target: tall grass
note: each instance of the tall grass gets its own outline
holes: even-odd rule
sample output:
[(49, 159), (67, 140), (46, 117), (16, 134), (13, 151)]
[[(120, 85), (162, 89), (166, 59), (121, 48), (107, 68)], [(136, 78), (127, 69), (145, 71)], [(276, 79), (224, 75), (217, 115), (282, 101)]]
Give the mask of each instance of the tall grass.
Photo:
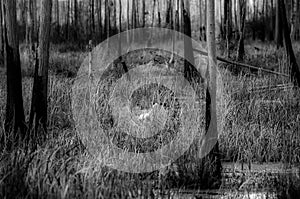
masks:
[[(140, 197), (149, 198), (158, 197), (157, 188), (161, 188), (161, 196), (164, 192), (166, 197), (171, 196), (168, 188), (160, 179), (168, 175), (177, 175), (178, 169), (174, 166), (166, 170), (149, 174), (131, 174), (116, 171), (104, 166), (105, 161), (105, 153), (102, 159), (96, 159), (87, 151), (76, 133), (71, 107), (72, 87), (74, 80), (69, 72), (76, 73), (74, 69), (86, 54), (81, 52), (60, 53), (56, 50), (52, 52), (51, 59), (49, 93), (48, 99), (49, 105), (48, 109), (49, 117), (48, 127), (49, 131), (48, 140), (44, 146), (40, 146), (35, 152), (20, 147), (10, 151), (1, 151), (0, 156), (0, 198), (136, 198)], [(300, 163), (300, 92), (297, 88), (274, 91), (270, 86), (289, 82), (288, 80), (268, 75), (255, 75), (241, 74), (235, 77), (225, 69), (220, 69), (218, 92), (218, 103), (219, 141), (223, 161), (278, 162), (292, 163)], [(278, 54), (273, 50), (261, 50), (255, 55), (248, 50), (248, 55), (263, 67), (267, 62), (269, 68), (273, 66), (275, 71), (279, 68), (278, 62), (275, 58)], [(32, 84), (32, 77), (24, 71), (23, 85), (23, 93), (25, 112), (28, 118), (30, 104)], [(1, 77), (0, 94), (0, 128), (2, 130), (5, 113), (6, 90), (5, 82)], [(268, 86), (263, 92), (255, 92), (251, 90), (261, 86)], [(26, 72), (30, 66), (23, 63)], [(283, 183), (282, 187), (288, 186), (289, 182)], [(286, 62), (281, 62), (282, 68)], [(260, 49), (268, 48), (264, 46)]]

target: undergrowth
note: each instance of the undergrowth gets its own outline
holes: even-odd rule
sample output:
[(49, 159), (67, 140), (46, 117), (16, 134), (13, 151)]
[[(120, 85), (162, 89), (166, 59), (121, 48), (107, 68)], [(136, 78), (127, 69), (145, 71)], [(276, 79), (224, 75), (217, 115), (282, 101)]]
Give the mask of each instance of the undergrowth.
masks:
[[(48, 103), (48, 112), (49, 116), (48, 127), (49, 131), (48, 140), (44, 146), (40, 146), (35, 152), (21, 146), (11, 151), (1, 151), (0, 156), (0, 198), (134, 198), (144, 196), (150, 198), (156, 197), (158, 187), (167, 197), (170, 193), (165, 184), (160, 182), (161, 175), (157, 172), (148, 175), (123, 173), (115, 171), (104, 166), (105, 159), (95, 159), (83, 146), (76, 132), (71, 107), (72, 87), (77, 68), (87, 54), (83, 52), (60, 52), (54, 49), (51, 54)], [(278, 162), (293, 164), (300, 164), (300, 90), (295, 88), (274, 89), (273, 85), (290, 83), (288, 79), (269, 75), (251, 75), (244, 73), (235, 76), (222, 67), (219, 71), (218, 99), (219, 145), (223, 161)], [(268, 46), (259, 46), (259, 50), (254, 51), (248, 45), (246, 59), (249, 63), (267, 67), (282, 72), (287, 72), (282, 69), (287, 66), (281, 53)], [(23, 59), (23, 97), (26, 117), (28, 118), (30, 104), (32, 84), (32, 67)], [(6, 90), (5, 81), (1, 77), (0, 94), (0, 125), (2, 137), (4, 133), (3, 129), (5, 113)], [(170, 168), (167, 173), (176, 173), (178, 168)], [(286, 186), (291, 182), (287, 180), (281, 187)], [(257, 87), (266, 87), (258, 92)]]

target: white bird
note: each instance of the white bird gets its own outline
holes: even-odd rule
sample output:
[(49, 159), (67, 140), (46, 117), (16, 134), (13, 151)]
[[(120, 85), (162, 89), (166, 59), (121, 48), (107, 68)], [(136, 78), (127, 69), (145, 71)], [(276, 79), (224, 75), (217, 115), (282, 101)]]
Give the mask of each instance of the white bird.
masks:
[(154, 113), (156, 113), (158, 110), (159, 106), (156, 102), (152, 107), (152, 108), (149, 109), (144, 111), (143, 113), (139, 115), (138, 119), (140, 120), (144, 120), (150, 117), (150, 119), (153, 119)]

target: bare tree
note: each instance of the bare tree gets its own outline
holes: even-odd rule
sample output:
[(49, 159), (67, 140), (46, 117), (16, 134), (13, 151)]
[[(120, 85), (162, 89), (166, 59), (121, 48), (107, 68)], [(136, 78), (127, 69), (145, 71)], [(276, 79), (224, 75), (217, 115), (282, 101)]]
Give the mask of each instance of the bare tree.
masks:
[(80, 42), (78, 40), (79, 38), (78, 31), (77, 31), (79, 26), (78, 22), (79, 18), (78, 11), (78, 0), (74, 0), (74, 25), (75, 31), (73, 31), (73, 37), (74, 41)]
[(293, 0), (293, 7), (292, 5), (293, 10), (291, 20), (291, 39), (294, 40), (296, 39), (296, 34), (298, 28), (299, 30), (299, 25), (298, 20), (299, 22), (298, 15), (297, 17), (299, 10), (299, 1), (297, 0)]
[(161, 27), (161, 13), (160, 9), (161, 11), (160, 5), (160, 1), (158, 0), (157, 3), (157, 9), (158, 23), (158, 27)]
[(239, 28), (239, 40), (238, 45), (237, 58), (239, 61), (243, 60), (244, 54), (245, 54), (244, 43), (244, 35), (246, 12), (246, 0), (238, 0), (239, 6), (239, 12), (240, 10), (239, 17), (239, 23), (240, 21)]
[(275, 22), (274, 17), (274, 5), (273, 1), (275, 0), (271, 0), (270, 3), (270, 11), (271, 15), (270, 17), (269, 32), (269, 40), (272, 41), (274, 40), (274, 28), (275, 27), (274, 23), (275, 25), (274, 20)]
[(281, 0), (277, 0), (276, 3), (277, 3), (276, 6), (276, 23), (275, 34), (275, 38), (277, 46), (277, 48), (283, 47), (283, 34), (282, 30), (283, 26), (281, 15), (281, 10), (284, 9), (280, 6), (282, 6), (280, 2), (281, 2)]
[(153, 6), (152, 19), (152, 27), (154, 27), (155, 19), (155, 12), (156, 4), (156, 0), (153, 0)]
[(134, 0), (132, 0), (132, 27), (133, 29), (137, 28), (137, 23), (136, 8), (136, 1)]
[(188, 37), (184, 37), (184, 54), (185, 58), (184, 69), (184, 74), (186, 79), (190, 81), (191, 82), (196, 80), (192, 78), (196, 77), (194, 73), (197, 73), (197, 70), (193, 67), (195, 64), (193, 51), (193, 47), (191, 37), (192, 36), (190, 12), (190, 4), (189, 0), (181, 0), (182, 2), (183, 14), (182, 18), (184, 19), (183, 27), (184, 25), (184, 34)]
[(6, 109), (5, 128), (5, 132), (12, 133), (15, 138), (25, 139), (25, 118), (24, 113), (22, 93), (21, 72), (20, 60), (19, 47), (18, 33), (17, 29), (16, 8), (16, 0), (5, 0), (1, 2), (2, 4), (2, 9), (4, 29), (4, 65), (7, 70), (7, 98)]
[(30, 130), (33, 130), (34, 135), (31, 135), (33, 139), (41, 138), (43, 140), (45, 137), (47, 130), (47, 107), (48, 85), (48, 76), (49, 56), (50, 38), (51, 24), (51, 20), (52, 0), (42, 0), (41, 5), (41, 10), (39, 34), (38, 60), (35, 67), (34, 83), (33, 88), (31, 108), (29, 126), (30, 124)]
[(169, 26), (172, 30), (173, 22), (173, 4), (172, 0), (167, 0), (167, 4), (166, 17), (166, 26)]
[(3, 67), (4, 49), (3, 33), (3, 28), (4, 28), (2, 23), (3, 21), (3, 19), (2, 10), (0, 6), (0, 67)]
[(284, 1), (279, 1), (277, 6), (281, 7), (280, 8), (280, 12), (279, 13), (282, 20), (282, 25), (283, 29), (281, 30), (283, 35), (286, 52), (289, 64), (291, 68), (291, 77), (294, 84), (296, 86), (300, 87), (300, 68), (298, 64), (294, 53), (292, 44), (290, 36), (290, 32), (287, 18), (285, 5)]
[(204, 176), (208, 178), (206, 184), (210, 188), (218, 188), (221, 184), (221, 171), (222, 169), (218, 141), (214, 146), (214, 139), (218, 139), (217, 129), (216, 98), (217, 66), (216, 42), (215, 29), (215, 1), (208, 0), (206, 5), (207, 9), (207, 37), (208, 59), (208, 70), (206, 73), (207, 86), (206, 95), (206, 131), (207, 133), (211, 127), (212, 134), (209, 140), (203, 140), (201, 144), (201, 149), (213, 148), (210, 152), (202, 161), (204, 165), (202, 167), (208, 167), (208, 170), (203, 170)]
[(142, 27), (145, 27), (146, 23), (146, 19), (145, 15), (146, 9), (146, 5), (145, 0), (142, 0), (142, 17), (141, 15), (142, 19)]
[(98, 27), (99, 37), (98, 41), (101, 41), (102, 39), (103, 30), (102, 25), (102, 1), (96, 1), (97, 5), (97, 12), (98, 20), (97, 18), (98, 22)]
[(59, 10), (60, 12), (59, 4), (59, 0), (56, 0), (56, 8), (55, 6), (56, 12), (55, 10), (56, 14), (56, 24), (57, 22), (56, 28), (56, 32), (59, 37), (60, 33), (60, 15)]
[(67, 7), (66, 22), (66, 40), (69, 41), (70, 33), (70, 0), (67, 0), (66, 5), (67, 3)]
[(105, 24), (106, 38), (109, 38), (111, 35), (111, 28), (110, 15), (110, 11), (109, 0), (105, 0)]

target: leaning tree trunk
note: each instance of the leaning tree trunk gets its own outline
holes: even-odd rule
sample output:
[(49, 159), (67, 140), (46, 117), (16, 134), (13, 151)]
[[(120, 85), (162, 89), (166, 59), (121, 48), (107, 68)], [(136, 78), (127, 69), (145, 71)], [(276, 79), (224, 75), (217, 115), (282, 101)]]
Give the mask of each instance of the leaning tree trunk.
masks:
[(289, 27), (287, 18), (286, 13), (285, 5), (284, 1), (279, 1), (279, 4), (281, 9), (280, 14), (280, 18), (282, 19), (282, 23), (283, 29), (282, 29), (284, 40), (284, 45), (285, 45), (288, 62), (291, 68), (291, 77), (293, 82), (295, 86), (300, 87), (300, 68), (297, 62), (293, 49), (292, 43), (291, 41)]
[(45, 138), (47, 130), (47, 109), (48, 77), (49, 55), (50, 40), (51, 22), (51, 18), (52, 0), (42, 0), (41, 5), (41, 9), (39, 37), (38, 58), (38, 63), (36, 63), (35, 70), (33, 90), (32, 97), (32, 103), (30, 115), (30, 129), (32, 133), (31, 138), (37, 142), (39, 137), (42, 142)]
[(12, 133), (13, 137), (17, 139), (25, 139), (25, 118), (24, 113), (22, 93), (21, 72), (20, 58), (19, 49), (19, 45), (17, 33), (16, 4), (16, 0), (4, 0), (4, 3), (2, 0), (2, 9), (4, 29), (4, 65), (7, 70), (7, 96), (6, 109), (5, 126), (5, 130), (8, 134)]

